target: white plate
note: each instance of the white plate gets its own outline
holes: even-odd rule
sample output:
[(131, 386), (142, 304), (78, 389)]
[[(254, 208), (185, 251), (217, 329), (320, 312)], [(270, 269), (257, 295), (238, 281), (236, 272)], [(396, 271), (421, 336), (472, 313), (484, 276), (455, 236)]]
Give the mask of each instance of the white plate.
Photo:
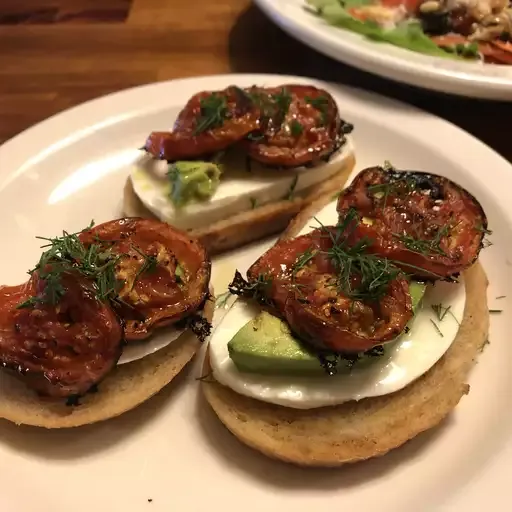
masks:
[[(512, 347), (508, 314), (493, 315), (491, 341), (471, 377), (471, 392), (441, 427), (419, 437), (384, 457), (339, 470), (309, 471), (274, 462), (241, 445), (219, 423), (200, 396), (193, 372), (132, 412), (100, 424), (64, 431), (48, 431), (0, 422), (1, 512), (121, 510), (125, 512), (152, 511), (308, 511), (315, 509), (382, 511), (438, 510), (442, 504), (456, 510), (505, 510), (512, 471), (512, 422), (510, 400), (512, 389)], [(118, 215), (122, 188), (133, 154), (150, 130), (167, 128), (186, 99), (195, 91), (222, 88), (228, 85), (275, 84), (305, 80), (294, 77), (231, 75), (160, 83), (118, 93), (70, 110), (24, 132), (0, 148), (0, 232), (3, 243), (0, 283), (19, 283), (40, 253), (34, 235), (59, 233), (60, 229), (78, 230), (94, 218), (98, 223)], [(510, 165), (475, 139), (447, 123), (411, 107), (370, 94), (332, 85), (331, 89), (348, 120), (354, 123), (359, 168), (389, 160), (400, 167), (430, 170), (453, 178), (478, 196), (488, 213), (495, 244), (481, 256), (490, 277), (490, 306), (508, 311), (512, 297), (512, 215), (509, 207), (512, 172)], [(214, 284), (220, 293), (236, 266), (243, 270), (271, 243), (267, 241), (244, 249), (214, 262)], [(498, 295), (510, 295), (510, 299), (493, 300)]]
[(416, 86), (459, 95), (498, 100), (512, 100), (512, 66), (508, 66), (459, 61), (428, 56), (390, 45), (374, 42), (356, 33), (328, 25), (325, 21), (305, 10), (305, 0), (254, 0), (264, 12), (278, 25), (295, 38), (334, 59), (375, 74)]

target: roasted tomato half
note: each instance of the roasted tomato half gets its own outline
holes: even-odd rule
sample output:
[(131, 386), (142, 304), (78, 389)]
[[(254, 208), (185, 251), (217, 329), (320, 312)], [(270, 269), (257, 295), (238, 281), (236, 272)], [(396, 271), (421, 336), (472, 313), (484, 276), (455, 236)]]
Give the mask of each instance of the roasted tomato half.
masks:
[(335, 100), (326, 91), (312, 86), (296, 85), (286, 85), (275, 88), (248, 88), (248, 94), (260, 110), (261, 120), (260, 133), (254, 133), (246, 143), (245, 148), (251, 158), (267, 165), (281, 167), (293, 167), (316, 164), (328, 159), (345, 141), (344, 134), (350, 132), (352, 127), (341, 120)]
[(346, 236), (351, 244), (367, 239), (370, 243), (368, 250), (393, 261), (407, 272), (423, 278), (434, 279), (449, 278), (467, 268), (477, 259), (487, 228), (487, 220), (482, 208), (475, 198), (462, 188), (448, 179), (440, 176), (419, 172), (387, 170), (377, 167), (364, 170), (358, 174), (352, 183), (339, 197), (337, 207), (341, 222), (347, 219), (347, 215), (354, 216), (355, 220), (347, 224)]
[(248, 271), (249, 286), (258, 286), (276, 312), (287, 321), (290, 327), (302, 340), (325, 350), (344, 353), (363, 352), (397, 337), (405, 328), (412, 315), (412, 306), (408, 282), (400, 271), (386, 260), (360, 252), (358, 247), (353, 248), (346, 245), (335, 227), (326, 227), (293, 239), (279, 242), (262, 256)]
[(116, 364), (122, 352), (123, 340), (123, 331), (116, 314), (106, 303), (98, 300), (90, 282), (79, 275), (72, 273), (62, 274), (59, 284), (59, 298), (56, 305), (39, 301), (47, 285), (35, 272), (28, 282), (19, 286), (0, 286), (0, 363), (5, 367), (16, 371), (28, 385), (44, 396), (57, 397), (67, 397), (84, 394), (105, 377)]
[(198, 93), (191, 98), (178, 116), (172, 132), (155, 132), (151, 133), (145, 144), (145, 150), (156, 158), (172, 161), (183, 159), (192, 159), (207, 155), (223, 150), (241, 140), (251, 132), (259, 128), (259, 111), (243, 90), (233, 85), (224, 90), (214, 92), (206, 91)]
[(154, 328), (177, 322), (192, 314), (202, 307), (208, 295), (211, 264), (205, 250), (197, 240), (165, 223), (147, 219), (128, 218), (106, 222), (81, 233), (78, 237), (87, 248), (95, 244), (105, 255), (106, 259), (116, 258), (115, 271), (118, 285), (117, 296), (113, 302), (125, 323), (125, 337), (127, 341), (147, 338)]

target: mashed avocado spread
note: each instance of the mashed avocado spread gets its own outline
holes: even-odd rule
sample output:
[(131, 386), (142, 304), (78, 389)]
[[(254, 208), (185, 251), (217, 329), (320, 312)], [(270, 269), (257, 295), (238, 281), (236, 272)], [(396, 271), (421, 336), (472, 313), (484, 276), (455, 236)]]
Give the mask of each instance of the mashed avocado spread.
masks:
[(212, 197), (216, 191), (219, 185), (222, 172), (221, 166), (212, 162), (194, 161), (178, 161), (170, 164), (167, 174), (171, 185), (170, 198), (174, 205), (178, 207), (184, 206), (193, 201), (203, 201)]

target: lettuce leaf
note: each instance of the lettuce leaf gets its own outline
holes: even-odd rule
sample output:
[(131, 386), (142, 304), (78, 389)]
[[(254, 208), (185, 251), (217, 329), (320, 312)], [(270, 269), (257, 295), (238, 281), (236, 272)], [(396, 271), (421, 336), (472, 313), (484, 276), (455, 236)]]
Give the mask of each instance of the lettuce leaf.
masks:
[(306, 0), (308, 4), (314, 8), (316, 14), (332, 25), (361, 34), (376, 42), (383, 42), (424, 54), (446, 58), (459, 58), (456, 54), (448, 52), (441, 48), (424, 33), (419, 22), (411, 21), (404, 22), (391, 29), (386, 29), (369, 20), (364, 21), (353, 18), (346, 9), (372, 3), (371, 0), (346, 0), (342, 3), (337, 0)]

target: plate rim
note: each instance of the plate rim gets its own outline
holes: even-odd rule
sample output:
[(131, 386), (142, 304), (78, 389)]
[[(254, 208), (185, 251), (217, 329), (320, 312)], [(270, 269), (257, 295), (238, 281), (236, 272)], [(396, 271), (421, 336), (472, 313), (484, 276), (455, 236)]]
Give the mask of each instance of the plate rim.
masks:
[[(393, 52), (379, 51), (378, 43), (366, 41), (362, 35), (340, 28), (332, 27), (322, 20), (315, 20), (313, 13), (310, 20), (295, 17), (288, 12), (289, 8), (301, 8), (305, 0), (254, 0), (261, 10), (277, 25), (291, 36), (308, 46), (338, 61), (370, 73), (379, 75), (389, 79), (418, 87), (456, 95), (492, 100), (512, 100), (512, 66), (503, 66), (488, 64), (453, 62), (453, 66), (437, 67), (440, 62), (450, 63), (450, 60), (426, 55), (390, 45), (382, 44), (383, 48), (391, 46)], [(499, 74), (493, 76), (480, 72), (483, 66), (487, 67), (482, 69), (499, 70)], [(342, 34), (331, 34), (331, 30)], [(429, 81), (430, 85), (425, 85), (425, 80)], [(394, 75), (400, 72), (401, 78)]]

